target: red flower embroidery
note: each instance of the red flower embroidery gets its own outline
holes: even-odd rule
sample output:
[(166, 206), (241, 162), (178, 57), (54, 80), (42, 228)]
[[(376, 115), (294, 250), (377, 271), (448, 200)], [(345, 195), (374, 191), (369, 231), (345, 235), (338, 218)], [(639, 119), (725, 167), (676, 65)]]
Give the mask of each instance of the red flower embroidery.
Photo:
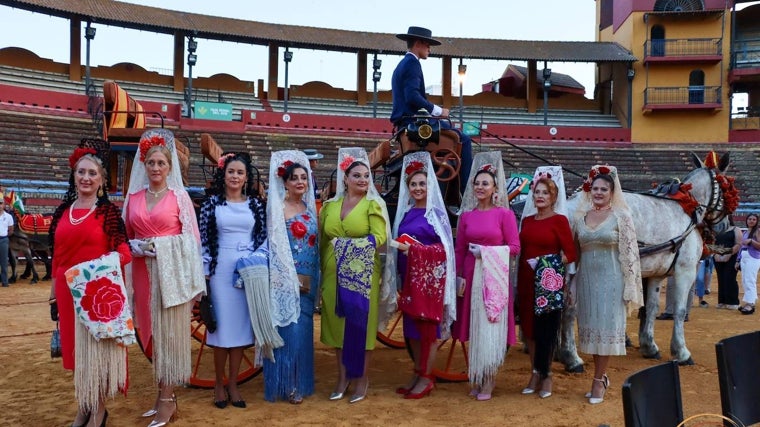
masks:
[(562, 275), (558, 274), (554, 269), (550, 268), (546, 268), (542, 271), (541, 282), (541, 287), (550, 291), (557, 291), (563, 288), (563, 279)]
[(290, 230), (294, 237), (298, 239), (302, 239), (307, 233), (308, 231), (306, 226), (302, 223), (298, 221), (294, 221), (290, 226)]
[(544, 307), (548, 304), (548, 300), (547, 298), (543, 296), (539, 296), (536, 300), (535, 302), (537, 307)]
[(302, 214), (302, 218), (306, 221), (309, 221), (310, 219), (309, 215), (307, 214)]
[(311, 236), (310, 234), (308, 241), (308, 245), (311, 247), (315, 246), (316, 242), (316, 236), (317, 235), (313, 234)]
[(81, 303), (82, 308), (88, 312), (89, 317), (92, 321), (107, 322), (111, 321), (117, 318), (123, 310), (125, 303), (125, 299), (120, 288), (117, 284), (105, 277), (89, 282), (86, 286), (84, 295), (82, 296)]

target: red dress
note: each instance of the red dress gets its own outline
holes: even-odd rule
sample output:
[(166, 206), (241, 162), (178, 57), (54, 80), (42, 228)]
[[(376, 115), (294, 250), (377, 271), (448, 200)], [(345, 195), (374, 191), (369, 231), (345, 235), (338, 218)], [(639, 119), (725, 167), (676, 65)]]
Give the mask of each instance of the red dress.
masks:
[[(104, 217), (94, 212), (81, 223), (75, 226), (69, 221), (68, 209), (66, 209), (58, 222), (55, 233), (54, 246), (54, 256), (52, 262), (52, 269), (55, 282), (55, 294), (59, 311), (59, 325), (63, 364), (64, 369), (73, 370), (75, 367), (75, 337), (74, 327), (75, 315), (72, 295), (68, 287), (64, 274), (67, 269), (79, 263), (97, 258), (113, 250), (110, 243), (111, 239), (103, 230), (103, 223)], [(120, 253), (122, 267), (131, 261), (131, 253), (127, 243), (121, 243), (116, 250)], [(86, 215), (90, 209), (74, 209), (73, 218), (80, 218)], [(110, 234), (118, 232), (114, 230)]]
[(533, 340), (534, 304), (534, 271), (526, 260), (543, 255), (564, 253), (569, 263), (576, 261), (576, 249), (569, 223), (566, 217), (558, 214), (537, 221), (533, 215), (523, 219), (520, 235), (521, 254), (518, 266), (518, 275), (517, 296), (519, 308), (520, 324), (524, 338)]

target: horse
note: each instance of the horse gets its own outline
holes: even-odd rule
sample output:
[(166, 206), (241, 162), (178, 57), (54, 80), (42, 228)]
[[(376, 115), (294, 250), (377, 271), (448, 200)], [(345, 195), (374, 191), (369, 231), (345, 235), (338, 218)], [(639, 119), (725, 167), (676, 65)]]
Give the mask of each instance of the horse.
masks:
[[(48, 240), (48, 233), (41, 227), (33, 227), (34, 232), (30, 234), (22, 229), (22, 222), (17, 215), (15, 211), (10, 211), (14, 221), (14, 230), (9, 240), (9, 259), (12, 270), (12, 275), (10, 279), (14, 282), (17, 280), (16, 269), (17, 261), (16, 254), (22, 254), (26, 260), (26, 266), (24, 271), (20, 277), (24, 279), (32, 277), (31, 283), (37, 283), (40, 279), (34, 267), (34, 258), (37, 257), (41, 259), (45, 265), (46, 273), (42, 280), (51, 280), (51, 261), (49, 256), (50, 252)], [(43, 222), (48, 222), (45, 217)], [(25, 215), (25, 218), (33, 216)], [(34, 224), (38, 223), (35, 219)]]
[[(703, 252), (703, 239), (696, 226), (703, 222), (710, 227), (720, 222), (729, 214), (724, 203), (724, 194), (717, 177), (729, 167), (729, 153), (724, 155), (715, 169), (707, 167), (695, 154), (690, 153), (696, 168), (685, 177), (682, 184), (691, 184), (690, 193), (698, 204), (692, 215), (687, 214), (678, 202), (673, 199), (654, 195), (625, 192), (624, 197), (631, 211), (639, 244), (642, 279), (644, 283), (645, 306), (639, 310), (639, 352), (646, 358), (661, 359), (660, 351), (654, 340), (654, 320), (658, 311), (660, 284), (667, 276), (674, 276), (675, 285), (674, 318), (670, 349), (671, 356), (682, 365), (694, 365), (693, 359), (684, 339), (684, 320), (687, 313), (686, 303), (697, 273), (697, 266)], [(576, 309), (575, 305), (568, 305), (563, 312), (561, 336), (558, 358), (569, 372), (583, 372), (583, 361), (577, 354), (574, 332)], [(573, 212), (581, 194), (576, 193), (568, 201), (568, 212)]]

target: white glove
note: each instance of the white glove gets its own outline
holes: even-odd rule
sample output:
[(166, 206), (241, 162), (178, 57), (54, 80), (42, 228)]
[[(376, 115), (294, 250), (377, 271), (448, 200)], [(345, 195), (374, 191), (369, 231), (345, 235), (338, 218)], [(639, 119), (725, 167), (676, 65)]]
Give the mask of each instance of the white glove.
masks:
[(481, 257), (480, 245), (479, 245), (471, 243), (469, 245), (469, 251), (473, 254), (475, 258), (480, 259)]
[(155, 257), (156, 255), (155, 250), (147, 249), (152, 246), (150, 243), (141, 239), (133, 239), (129, 241), (130, 249), (133, 255), (139, 257)]

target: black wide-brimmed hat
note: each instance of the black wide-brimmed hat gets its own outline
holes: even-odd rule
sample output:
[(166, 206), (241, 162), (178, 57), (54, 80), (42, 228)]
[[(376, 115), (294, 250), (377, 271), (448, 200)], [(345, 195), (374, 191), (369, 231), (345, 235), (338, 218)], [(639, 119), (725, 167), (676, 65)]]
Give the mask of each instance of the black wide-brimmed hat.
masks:
[(432, 34), (431, 30), (422, 27), (410, 26), (406, 34), (397, 34), (396, 37), (402, 40), (406, 41), (416, 39), (424, 41), (434, 46), (441, 45), (441, 42), (432, 38)]

